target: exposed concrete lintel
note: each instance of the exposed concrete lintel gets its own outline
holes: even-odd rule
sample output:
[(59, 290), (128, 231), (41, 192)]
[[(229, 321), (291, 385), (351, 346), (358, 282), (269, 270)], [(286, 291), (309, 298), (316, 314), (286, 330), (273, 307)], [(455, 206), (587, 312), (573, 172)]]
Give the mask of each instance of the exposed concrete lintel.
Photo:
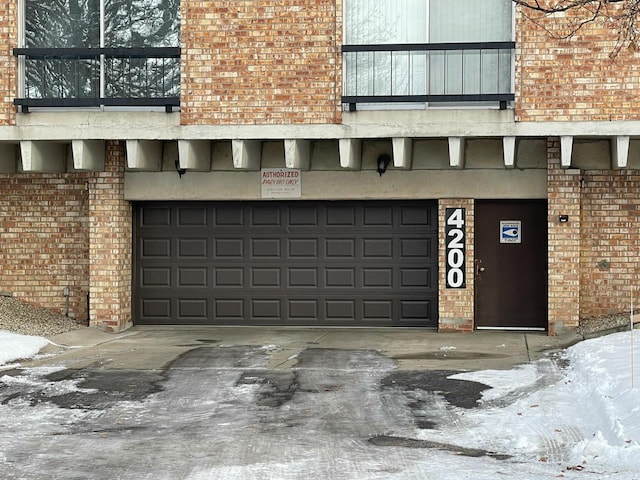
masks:
[(354, 139), (339, 139), (340, 164), (343, 169), (360, 170), (362, 163), (362, 141)]
[(309, 140), (289, 139), (284, 139), (285, 159), (285, 166), (289, 168), (305, 170), (309, 170), (311, 166), (311, 143)]
[(413, 145), (413, 139), (405, 137), (392, 138), (394, 168), (402, 169), (409, 169), (412, 167)]
[(66, 172), (66, 145), (62, 143), (51, 142), (47, 141), (31, 141), (30, 140), (20, 142), (20, 146), (22, 163), (22, 170), (26, 172)]
[(259, 140), (242, 140), (234, 139), (232, 142), (233, 167), (240, 170), (259, 170), (261, 165), (262, 142)]
[(178, 143), (179, 168), (200, 171), (209, 171), (211, 168), (211, 145), (209, 140), (179, 140)]
[(464, 158), (465, 142), (465, 138), (461, 137), (448, 137), (449, 150), (450, 164), (451, 168), (464, 169)]
[(159, 141), (145, 140), (126, 140), (127, 163), (128, 168), (134, 170), (161, 171), (162, 155), (162, 143)]
[(561, 164), (562, 168), (570, 168), (571, 164), (572, 151), (573, 145), (573, 136), (560, 136), (561, 146)]
[(611, 139), (611, 147), (612, 169), (623, 169), (627, 168), (628, 160), (630, 137), (618, 135)]
[(86, 171), (104, 171), (105, 167), (105, 140), (72, 140), (72, 152), (74, 169)]
[(505, 168), (510, 169), (515, 167), (516, 149), (516, 137), (506, 136), (508, 137), (503, 137), (503, 155)]

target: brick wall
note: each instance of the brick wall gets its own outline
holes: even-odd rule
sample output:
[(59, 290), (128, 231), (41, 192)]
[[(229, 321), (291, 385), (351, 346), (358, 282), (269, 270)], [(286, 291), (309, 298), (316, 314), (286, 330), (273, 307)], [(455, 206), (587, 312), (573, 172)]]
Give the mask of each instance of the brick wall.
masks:
[(130, 203), (124, 200), (125, 142), (107, 141), (106, 150), (105, 171), (93, 173), (89, 180), (89, 212), (90, 216), (89, 239), (91, 301), (90, 314), (91, 324), (116, 331), (129, 327), (132, 319), (131, 306), (132, 283), (131, 279), (132, 257), (132, 209)]
[(188, 1), (181, 4), (182, 78), (182, 124), (232, 124), (335, 123), (340, 121), (341, 62), (339, 48), (342, 42), (341, 24), (342, 0), (237, 0), (232, 2), (206, 1)]
[[(575, 169), (561, 169), (560, 164), (560, 142), (558, 138), (550, 138), (547, 143), (548, 167), (548, 304), (549, 335), (553, 335), (578, 326), (580, 313), (580, 258), (581, 240), (580, 171)], [(559, 221), (559, 215), (568, 215), (569, 221), (563, 224)]]
[[(640, 116), (637, 106), (637, 98), (640, 93), (640, 55), (623, 48), (616, 58), (610, 58), (617, 39), (616, 24), (609, 24), (600, 19), (587, 25), (572, 38), (561, 40), (552, 37), (566, 35), (576, 21), (585, 18), (585, 9), (580, 9), (550, 18), (544, 18), (530, 10), (518, 7), (516, 17), (516, 119), (520, 121), (556, 121), (637, 120)], [(620, 3), (604, 7), (615, 13), (621, 8)], [(531, 16), (534, 20), (524, 18), (524, 12)]]
[(80, 319), (86, 318), (86, 293), (88, 289), (89, 256), (88, 241), (88, 198), (86, 174), (0, 174), (0, 290), (12, 292), (18, 299), (63, 313), (65, 308), (64, 286), (70, 288), (70, 312)]
[[(446, 199), (439, 202), (438, 222), (439, 226), (439, 332), (472, 332), (474, 328), (474, 217), (474, 199)], [(445, 214), (446, 208), (466, 208), (466, 289), (446, 289), (446, 225)]]
[(631, 292), (633, 288), (636, 305), (640, 302), (638, 290), (640, 286), (640, 252), (638, 248), (640, 241), (640, 206), (637, 201), (640, 196), (640, 174), (636, 171), (593, 170), (581, 172), (584, 183), (582, 201), (583, 230), (581, 264), (581, 316), (597, 316), (608, 315), (629, 311)]
[(18, 2), (14, 0), (0, 0), (0, 126), (13, 124), (15, 120), (15, 109), (13, 105), (13, 100), (16, 96), (17, 91), (14, 89), (17, 83), (16, 76), (16, 60), (12, 55), (12, 49), (16, 46), (17, 30), (17, 22), (16, 11)]

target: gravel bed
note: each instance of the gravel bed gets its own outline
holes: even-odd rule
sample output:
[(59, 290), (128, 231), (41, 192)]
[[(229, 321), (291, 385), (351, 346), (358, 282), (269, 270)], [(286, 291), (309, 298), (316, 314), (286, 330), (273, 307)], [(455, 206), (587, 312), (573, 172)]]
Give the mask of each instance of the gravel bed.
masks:
[(48, 309), (34, 306), (9, 297), (0, 296), (0, 330), (7, 330), (18, 334), (48, 337), (76, 329), (80, 328), (85, 325), (79, 324), (76, 320), (54, 312)]

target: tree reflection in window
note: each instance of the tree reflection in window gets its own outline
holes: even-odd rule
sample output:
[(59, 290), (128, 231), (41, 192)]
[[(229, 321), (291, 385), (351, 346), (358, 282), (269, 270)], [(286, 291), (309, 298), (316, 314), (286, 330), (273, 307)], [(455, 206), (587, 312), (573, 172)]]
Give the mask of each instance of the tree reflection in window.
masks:
[[(179, 0), (26, 0), (26, 21), (25, 36), (27, 48), (134, 48), (179, 47)], [(106, 56), (102, 65), (99, 58), (81, 58), (76, 55), (56, 55), (51, 58), (28, 59), (25, 68), (26, 97), (33, 98), (156, 98), (179, 96), (180, 81), (179, 58), (147, 58), (141, 57), (111, 58)], [(101, 92), (101, 77), (104, 77), (104, 90)], [(100, 16), (103, 5), (104, 17)], [(101, 45), (101, 34), (104, 39)]]

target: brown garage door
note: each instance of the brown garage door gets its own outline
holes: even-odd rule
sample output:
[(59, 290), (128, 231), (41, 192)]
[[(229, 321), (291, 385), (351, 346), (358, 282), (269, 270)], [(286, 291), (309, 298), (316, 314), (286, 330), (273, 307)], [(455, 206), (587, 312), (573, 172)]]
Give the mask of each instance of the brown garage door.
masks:
[(141, 203), (135, 205), (134, 313), (136, 324), (294, 325), (391, 326), (437, 326), (437, 210), (434, 202), (237, 202)]

